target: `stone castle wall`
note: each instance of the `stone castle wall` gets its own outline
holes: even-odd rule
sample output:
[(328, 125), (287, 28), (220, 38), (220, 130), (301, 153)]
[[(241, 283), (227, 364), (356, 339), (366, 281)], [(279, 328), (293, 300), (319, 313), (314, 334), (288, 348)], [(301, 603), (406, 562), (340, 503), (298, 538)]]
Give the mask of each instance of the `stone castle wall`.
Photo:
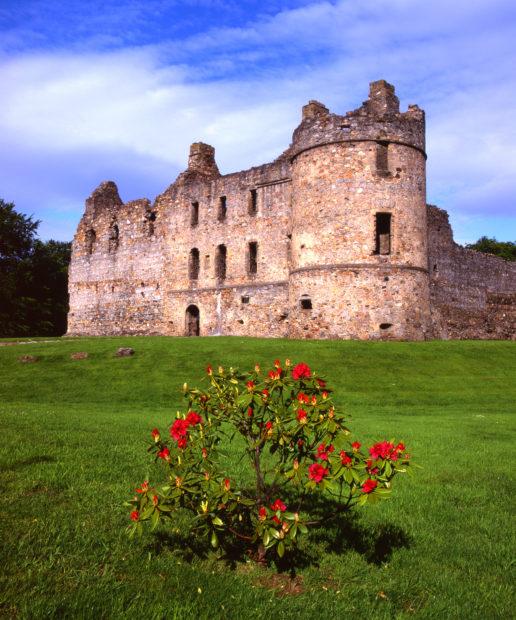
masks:
[(430, 205), (428, 211), (429, 265), (431, 301), (434, 329), (436, 338), (471, 339), (516, 339), (516, 265), (497, 257), (466, 249), (454, 243), (447, 212)]
[[(393, 87), (383, 81), (371, 83), (369, 97), (360, 108), (344, 115), (334, 114), (315, 100), (304, 107), (302, 120), (288, 149), (274, 162), (238, 173), (220, 175), (211, 145), (193, 143), (187, 168), (153, 204), (144, 199), (123, 204), (114, 183), (105, 181), (86, 202), (86, 209), (74, 239), (70, 275), (70, 308), (68, 334), (117, 334), (214, 335), (219, 334), (307, 338), (407, 339), (462, 337), (477, 331), (479, 337), (508, 337), (508, 320), (501, 315), (514, 288), (514, 271), (499, 264), (467, 253), (479, 274), (460, 285), (461, 248), (453, 243), (450, 232), (436, 234), (440, 210), (426, 209), (424, 112), (414, 105), (402, 113)], [(492, 312), (499, 318), (496, 330), (479, 330), (481, 319), (472, 322), (471, 314)], [(488, 283), (491, 276), (505, 278), (502, 284)], [(450, 289), (461, 302), (451, 302)]]

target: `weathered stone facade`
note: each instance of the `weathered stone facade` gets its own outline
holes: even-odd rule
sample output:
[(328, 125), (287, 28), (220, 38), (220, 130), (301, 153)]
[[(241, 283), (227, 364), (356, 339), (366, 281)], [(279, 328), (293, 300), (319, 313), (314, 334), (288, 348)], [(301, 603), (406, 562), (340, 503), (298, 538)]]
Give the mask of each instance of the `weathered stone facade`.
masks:
[(220, 175), (211, 146), (196, 142), (191, 146), (188, 168), (152, 205), (146, 198), (122, 204), (115, 183), (103, 182), (86, 201), (86, 209), (74, 239), (70, 277), (70, 309), (68, 331), (70, 335), (147, 334), (179, 335), (212, 335), (221, 334), (299, 338), (420, 339), (437, 338), (514, 338), (515, 266), (500, 259), (466, 250), (454, 243), (446, 212), (426, 205), (424, 112), (414, 105), (402, 114), (392, 86), (383, 81), (371, 83), (369, 98), (359, 109), (340, 116), (314, 100), (303, 108), (303, 117), (289, 148), (274, 162), (237, 173)]

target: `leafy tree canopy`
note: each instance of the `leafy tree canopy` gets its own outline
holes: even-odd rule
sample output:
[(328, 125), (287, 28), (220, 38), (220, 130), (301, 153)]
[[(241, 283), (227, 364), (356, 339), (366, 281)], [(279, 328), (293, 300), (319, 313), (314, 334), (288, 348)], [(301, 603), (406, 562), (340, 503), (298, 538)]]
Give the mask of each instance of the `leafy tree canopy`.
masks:
[(51, 241), (44, 242), (36, 238), (37, 230), (40, 222), (15, 210), (15, 205), (0, 199), (0, 337), (51, 335), (62, 335), (66, 330), (66, 317), (68, 310), (67, 275), (71, 249), (71, 244), (66, 242)]
[(498, 256), (508, 261), (516, 261), (516, 243), (509, 241), (506, 242), (498, 241), (494, 238), (490, 238), (486, 236), (481, 236), (475, 243), (466, 245), (466, 248)]

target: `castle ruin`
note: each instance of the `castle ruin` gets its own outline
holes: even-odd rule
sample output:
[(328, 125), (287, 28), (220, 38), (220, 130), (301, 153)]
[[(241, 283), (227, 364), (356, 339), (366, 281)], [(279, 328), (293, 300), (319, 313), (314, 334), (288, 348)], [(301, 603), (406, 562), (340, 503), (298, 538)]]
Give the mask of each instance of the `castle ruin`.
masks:
[(426, 204), (425, 113), (415, 104), (402, 113), (393, 86), (382, 80), (370, 84), (369, 98), (358, 109), (339, 116), (315, 100), (303, 107), (301, 124), (295, 129), (290, 147), (272, 163), (221, 176), (211, 146), (199, 142), (191, 145), (188, 168), (152, 204), (146, 198), (123, 203), (113, 182), (103, 182), (90, 196), (73, 242), (69, 281), (70, 303), (68, 335), (230, 335), (263, 337), (421, 340), (435, 338), (515, 338), (516, 266), (496, 257), (482, 254), (454, 244), (447, 212)]

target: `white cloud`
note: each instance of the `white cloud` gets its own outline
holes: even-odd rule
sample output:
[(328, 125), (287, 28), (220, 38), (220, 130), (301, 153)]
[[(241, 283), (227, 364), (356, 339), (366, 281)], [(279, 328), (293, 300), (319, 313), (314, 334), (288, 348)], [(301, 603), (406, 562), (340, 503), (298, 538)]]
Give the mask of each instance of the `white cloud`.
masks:
[[(323, 101), (338, 113), (358, 107), (367, 94), (367, 82), (384, 77), (395, 84), (403, 106), (415, 102), (428, 110), (429, 198), (456, 213), (479, 216), (487, 202), (499, 214), (508, 214), (516, 190), (513, 171), (516, 166), (516, 117), (509, 113), (516, 91), (510, 52), (516, 33), (513, 23), (494, 19), (511, 5), (501, 2), (415, 3), (404, 0), (379, 0), (373, 3), (321, 2), (268, 17), (239, 28), (212, 30), (179, 42), (107, 52), (30, 54), (4, 59), (0, 66), (0, 83), (5, 84), (0, 121), (4, 145), (0, 161), (3, 176), (12, 151), (18, 153), (20, 171), (26, 158), (24, 198), (30, 203), (30, 180), (46, 179), (47, 201), (59, 202), (60, 189), (63, 204), (80, 214), (85, 183), (98, 174), (98, 181), (115, 176), (125, 200), (141, 195), (132, 181), (137, 178), (151, 197), (164, 189), (186, 162), (189, 143), (202, 140), (215, 145), (220, 169), (227, 173), (271, 160), (287, 147), (293, 130), (300, 120), (300, 106), (312, 97)], [(11, 176), (2, 183), (16, 193), (16, 180)], [(78, 185), (76, 195), (70, 185), (70, 179)], [(72, 166), (90, 168), (79, 173)], [(34, 200), (42, 195), (34, 186)], [(17, 195), (5, 197), (17, 201)]]

